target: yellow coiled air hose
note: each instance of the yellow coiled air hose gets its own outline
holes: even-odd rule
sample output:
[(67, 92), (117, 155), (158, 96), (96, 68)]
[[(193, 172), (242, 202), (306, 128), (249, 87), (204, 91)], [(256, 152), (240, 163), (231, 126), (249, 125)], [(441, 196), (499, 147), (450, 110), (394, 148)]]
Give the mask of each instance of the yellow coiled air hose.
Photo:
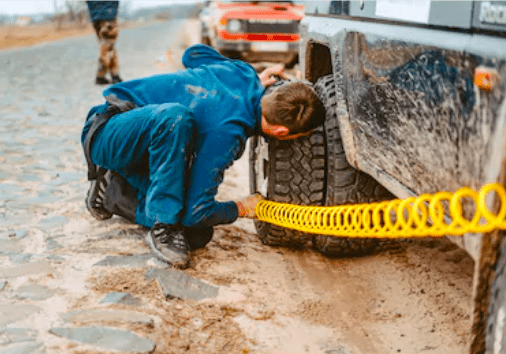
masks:
[[(444, 192), (439, 192), (433, 195), (426, 194), (401, 200), (398, 199), (375, 203), (320, 207), (316, 206), (304, 206), (285, 204), (264, 200), (259, 203), (255, 210), (258, 220), (304, 232), (343, 237), (392, 238), (423, 237), (438, 237), (448, 235), (462, 235), (466, 233), (485, 233), (497, 229), (506, 229), (506, 190), (500, 183), (491, 183), (482, 187), (479, 193), (467, 187), (460, 189), (454, 193)], [(496, 194), (500, 202), (500, 208), (496, 215), (489, 210), (485, 201), (486, 196), (492, 192)], [(473, 201), (475, 210), (472, 219), (464, 217), (463, 200)]]

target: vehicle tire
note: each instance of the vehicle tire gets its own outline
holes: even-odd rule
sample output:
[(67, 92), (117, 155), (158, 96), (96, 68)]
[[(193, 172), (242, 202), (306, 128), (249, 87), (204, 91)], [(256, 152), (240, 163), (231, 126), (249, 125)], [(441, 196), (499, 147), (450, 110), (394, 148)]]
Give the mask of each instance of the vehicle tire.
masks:
[[(338, 110), (346, 110), (346, 104), (341, 91), (337, 86), (333, 74), (322, 77), (318, 80), (314, 87), (317, 93), (324, 104), (327, 113), (324, 127), (327, 143), (327, 185), (325, 199), (325, 205), (335, 205), (373, 202), (395, 198), (389, 192), (370, 176), (353, 168), (347, 161), (341, 137), (337, 115)], [(379, 239), (367, 238), (355, 238), (320, 236), (314, 236), (312, 240), (315, 248), (320, 252), (328, 256), (356, 256), (368, 254), (377, 250), (380, 244)]]
[[(323, 129), (319, 127), (310, 136), (291, 141), (282, 141), (271, 139), (267, 142), (263, 137), (259, 136), (252, 137), (250, 141), (250, 193), (260, 192), (266, 197), (273, 201), (301, 205), (323, 205), (325, 186), (325, 141)], [(263, 243), (272, 246), (304, 247), (311, 239), (311, 235), (263, 222), (255, 221), (257, 231)]]
[(499, 258), (495, 270), (495, 275), (491, 285), (489, 306), (487, 319), (486, 338), (485, 342), (486, 348), (485, 353), (506, 354), (506, 270), (506, 236), (502, 242)]

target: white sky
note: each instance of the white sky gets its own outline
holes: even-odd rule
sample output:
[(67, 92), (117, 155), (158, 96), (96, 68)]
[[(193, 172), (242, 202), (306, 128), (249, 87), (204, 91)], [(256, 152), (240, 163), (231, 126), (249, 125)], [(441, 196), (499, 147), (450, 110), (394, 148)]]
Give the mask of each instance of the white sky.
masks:
[[(63, 0), (0, 0), (0, 14), (13, 15), (17, 14), (20, 15), (31, 15), (39, 13), (54, 13), (55, 9), (55, 3), (58, 8), (63, 8), (65, 1)], [(130, 4), (130, 10), (136, 10), (143, 7), (148, 7), (178, 3), (182, 3), (197, 2), (197, 0), (127, 0)]]

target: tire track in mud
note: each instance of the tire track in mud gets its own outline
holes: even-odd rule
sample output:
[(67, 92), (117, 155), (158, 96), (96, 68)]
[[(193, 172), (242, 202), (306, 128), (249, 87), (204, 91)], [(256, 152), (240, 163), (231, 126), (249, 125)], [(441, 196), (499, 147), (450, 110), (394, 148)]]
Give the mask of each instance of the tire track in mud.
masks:
[(348, 259), (329, 259), (312, 251), (288, 254), (287, 261), (293, 264), (292, 269), (300, 274), (301, 281), (308, 284), (315, 296), (310, 297), (299, 306), (296, 313), (310, 323), (319, 323), (333, 328), (347, 345), (354, 347), (358, 352), (369, 353), (381, 353), (385, 350), (377, 340), (369, 336), (366, 324), (370, 320), (369, 309), (370, 298), (378, 297), (375, 293), (374, 284), (367, 282), (368, 278), (356, 272), (356, 268), (353, 263), (371, 263), (366, 258)]
[(446, 239), (427, 242), (403, 242), (401, 248), (394, 253), (385, 252), (361, 258), (328, 259), (311, 252), (286, 253), (289, 270), (296, 274), (297, 281), (310, 285), (316, 297), (301, 304), (299, 315), (309, 322), (324, 324), (335, 329), (343, 335), (345, 342), (355, 347), (358, 352), (400, 352), (421, 353), (429, 351), (433, 353), (465, 352), (470, 323), (472, 276), (472, 259)]

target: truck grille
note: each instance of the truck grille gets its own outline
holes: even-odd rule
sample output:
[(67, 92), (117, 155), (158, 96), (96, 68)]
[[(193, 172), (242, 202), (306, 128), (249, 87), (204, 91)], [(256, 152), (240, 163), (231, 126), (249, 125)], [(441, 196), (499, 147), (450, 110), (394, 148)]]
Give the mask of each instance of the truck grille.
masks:
[(286, 23), (280, 22), (261, 22), (259, 21), (251, 22), (247, 21), (245, 27), (247, 33), (299, 33), (299, 23), (296, 21), (284, 22)]

